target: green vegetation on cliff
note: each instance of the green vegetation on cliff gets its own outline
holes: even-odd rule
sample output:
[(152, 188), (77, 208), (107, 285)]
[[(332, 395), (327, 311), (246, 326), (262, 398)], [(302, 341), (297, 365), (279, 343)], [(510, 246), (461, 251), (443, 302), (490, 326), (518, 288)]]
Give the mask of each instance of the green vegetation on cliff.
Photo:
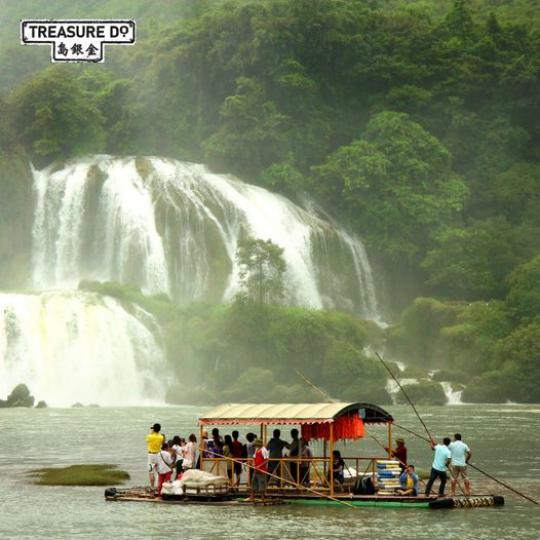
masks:
[[(430, 298), (419, 298), (404, 312), (398, 325), (389, 331), (389, 355), (424, 367), (443, 368), (449, 373), (444, 380), (453, 380), (468, 383), (462, 397), (467, 401), (503, 402), (507, 400), (522, 402), (540, 402), (540, 280), (540, 255), (520, 266), (511, 273), (508, 279), (509, 292), (504, 301), (444, 302)], [(464, 381), (464, 374), (469, 374), (469, 380)]]
[(210, 403), (228, 401), (254, 401), (287, 402), (320, 401), (320, 395), (311, 391), (305, 384), (297, 370), (337, 399), (373, 401), (379, 403), (390, 403), (390, 398), (385, 389), (386, 374), (379, 361), (367, 355), (367, 347), (380, 348), (384, 333), (375, 324), (341, 312), (317, 310), (260, 303), (241, 296), (230, 305), (193, 304), (185, 307), (176, 306), (163, 296), (145, 297), (136, 288), (112, 283), (83, 282), (81, 288), (113, 296), (122, 302), (128, 310), (131, 303), (136, 303), (155, 316), (160, 325), (171, 373), (167, 401), (174, 403)]

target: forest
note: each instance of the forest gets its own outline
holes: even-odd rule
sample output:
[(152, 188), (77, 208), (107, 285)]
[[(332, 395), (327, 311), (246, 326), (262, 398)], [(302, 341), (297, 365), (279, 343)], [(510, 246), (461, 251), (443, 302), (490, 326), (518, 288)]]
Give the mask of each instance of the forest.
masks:
[[(294, 369), (312, 373), (315, 383), (345, 400), (360, 392), (384, 402), (384, 372), (366, 357), (365, 347), (379, 348), (392, 360), (404, 362), (423, 379), (429, 370), (442, 370), (455, 384), (467, 383), (463, 400), (540, 402), (540, 36), (534, 1), (456, 0), (442, 2), (391, 0), (206, 0), (172, 4), (141, 27), (136, 47), (111, 47), (104, 65), (50, 65), (47, 51), (40, 47), (7, 46), (0, 56), (5, 69), (0, 76), (0, 246), (0, 289), (22, 289), (28, 260), (29, 160), (38, 168), (94, 152), (116, 155), (157, 155), (207, 164), (213, 171), (230, 173), (301, 203), (307, 199), (363, 239), (377, 272), (380, 302), (390, 326), (383, 330), (348, 313), (322, 312), (241, 298), (231, 305), (175, 307), (166, 299), (135, 298), (168, 320), (171, 363), (182, 348), (189, 363), (175, 366), (179, 381), (192, 384), (219, 356), (223, 360), (214, 370), (214, 383), (226, 381), (232, 397), (271, 379), (275, 382), (275, 399), (284, 400), (308, 390), (289, 386)], [(145, 2), (111, 2), (107, 16), (131, 14), (145, 21)], [(96, 2), (86, 2), (87, 12), (102, 15)], [(13, 15), (8, 4), (1, 18), (8, 22)], [(10, 39), (4, 31), (0, 44)], [(105, 285), (90, 284), (94, 291)]]

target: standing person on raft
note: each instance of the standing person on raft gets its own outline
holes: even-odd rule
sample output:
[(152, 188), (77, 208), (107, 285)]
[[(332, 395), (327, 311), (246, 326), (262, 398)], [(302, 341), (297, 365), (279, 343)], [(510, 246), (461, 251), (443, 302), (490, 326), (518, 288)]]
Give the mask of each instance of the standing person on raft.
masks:
[(435, 445), (434, 441), (432, 441), (431, 447), (434, 452), (434, 457), (431, 470), (430, 477), (426, 486), (425, 493), (426, 497), (430, 495), (431, 489), (436, 478), (440, 479), (439, 491), (438, 493), (439, 497), (443, 497), (446, 483), (447, 481), (447, 475), (446, 471), (451, 459), (451, 453), (449, 447), (451, 440), (447, 436), (443, 440), (443, 444), (439, 444)]
[(449, 446), (451, 454), (451, 459), (450, 468), (452, 476), (451, 481), (451, 492), (452, 496), (455, 495), (455, 491), (456, 485), (460, 476), (464, 479), (464, 491), (466, 496), (471, 496), (471, 488), (470, 481), (467, 474), (467, 465), (472, 455), (472, 453), (468, 445), (462, 441), (462, 436), (458, 432), (454, 436), (454, 441)]
[(165, 436), (160, 433), (161, 429), (161, 425), (159, 423), (155, 423), (150, 429), (150, 433), (146, 435), (147, 451), (148, 455), (147, 460), (149, 476), (149, 481), (151, 490), (155, 490), (155, 482), (159, 458), (159, 453), (165, 440)]
[(256, 495), (260, 497), (264, 502), (265, 493), (266, 493), (268, 469), (269, 453), (262, 440), (257, 438), (254, 442), (255, 450), (253, 464), (253, 475), (251, 483), (251, 487), (249, 500), (254, 500)]
[(160, 496), (164, 482), (170, 482), (174, 468), (175, 461), (175, 457), (170, 451), (168, 443), (164, 441), (162, 448), (158, 454), (157, 473), (158, 471), (158, 485), (156, 495)]

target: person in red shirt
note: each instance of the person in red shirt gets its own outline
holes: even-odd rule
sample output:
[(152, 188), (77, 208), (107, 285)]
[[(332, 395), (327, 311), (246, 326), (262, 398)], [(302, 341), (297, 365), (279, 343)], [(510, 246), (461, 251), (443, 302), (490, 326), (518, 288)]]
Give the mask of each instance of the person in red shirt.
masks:
[[(396, 448), (393, 449), (391, 455), (398, 461), (401, 468), (402, 472), (407, 468), (407, 449), (405, 445), (405, 442), (403, 438), (396, 438)], [(388, 447), (385, 447), (385, 448), (388, 453)]]
[(267, 449), (264, 445), (262, 439), (256, 439), (254, 442), (255, 451), (253, 463), (253, 475), (251, 483), (250, 495), (249, 500), (253, 500), (257, 494), (263, 501), (267, 485), (267, 481), (269, 453)]
[(405, 442), (403, 438), (396, 438), (396, 448), (392, 452), (393, 457), (400, 462), (400, 466), (402, 469), (402, 471), (406, 469), (407, 465), (407, 449), (405, 445)]
[(244, 452), (244, 448), (243, 444), (239, 440), (239, 432), (235, 430), (232, 433), (232, 441), (230, 450), (231, 452), (231, 457), (238, 461), (233, 462), (233, 471), (235, 479), (234, 485), (238, 492), (242, 471), (242, 465), (239, 461), (245, 457)]

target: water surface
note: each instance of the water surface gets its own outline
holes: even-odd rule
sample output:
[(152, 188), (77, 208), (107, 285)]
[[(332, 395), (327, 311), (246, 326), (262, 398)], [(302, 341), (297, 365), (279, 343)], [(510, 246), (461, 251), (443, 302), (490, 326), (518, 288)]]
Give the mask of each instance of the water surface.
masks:
[[(196, 432), (196, 418), (203, 409), (191, 407), (162, 408), (6, 409), (0, 411), (0, 475), (2, 486), (0, 493), (0, 538), (33, 539), (37, 538), (66, 539), (76, 538), (139, 539), (187, 538), (194, 540), (219, 536), (224, 538), (277, 539), (299, 538), (396, 539), (458, 538), (462, 540), (521, 539), (537, 540), (540, 536), (540, 512), (531, 504), (523, 501), (472, 471), (473, 488), (475, 492), (504, 494), (508, 504), (502, 508), (436, 511), (405, 509), (290, 507), (246, 508), (182, 506), (105, 502), (102, 488), (77, 488), (33, 486), (25, 473), (36, 467), (83, 463), (113, 462), (131, 473), (132, 484), (143, 485), (146, 481), (146, 460), (144, 439), (148, 426), (159, 420), (167, 436)], [(540, 500), (540, 456), (538, 445), (540, 406), (464, 406), (423, 408), (424, 419), (437, 438), (460, 430), (473, 451), (475, 464)], [(404, 433), (412, 462), (422, 469), (429, 469), (431, 452), (425, 443)], [(367, 438), (356, 444), (349, 444), (343, 450), (345, 454), (379, 455), (380, 451), (375, 442)], [(390, 407), (398, 423), (420, 432), (422, 428), (407, 407)], [(376, 427), (373, 432), (380, 439), (384, 438), (385, 429)]]

